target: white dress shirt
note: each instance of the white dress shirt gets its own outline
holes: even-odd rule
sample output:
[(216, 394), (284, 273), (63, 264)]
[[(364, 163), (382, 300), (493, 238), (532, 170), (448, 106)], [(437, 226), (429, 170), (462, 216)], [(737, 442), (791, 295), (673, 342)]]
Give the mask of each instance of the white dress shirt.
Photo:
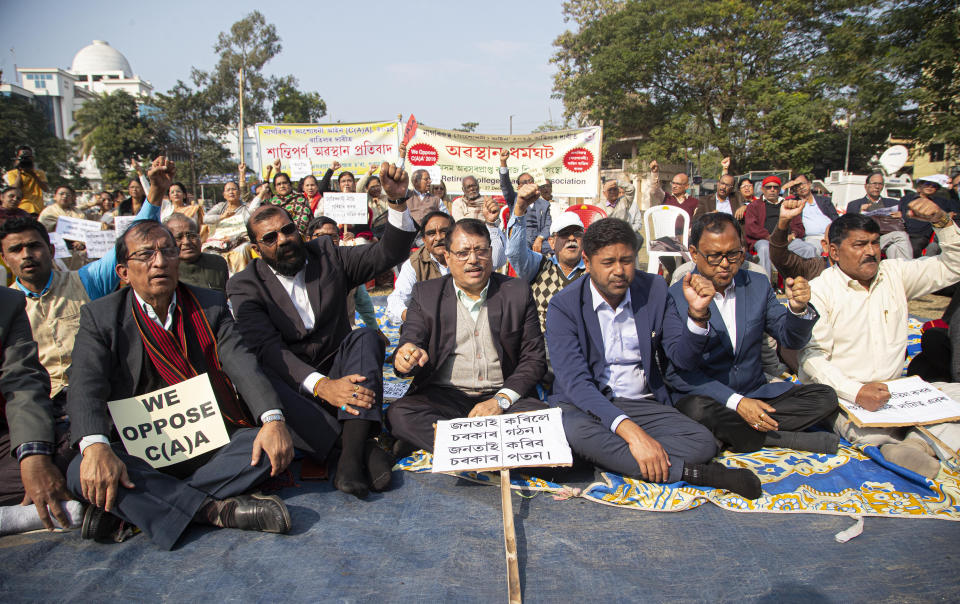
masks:
[(303, 268), (294, 276), (286, 276), (278, 273), (273, 267), (269, 267), (280, 283), (290, 298), (307, 331), (313, 330), (315, 320), (315, 312), (310, 303), (305, 283), (305, 277), (306, 263)]
[[(288, 290), (285, 283), (285, 288), (307, 329), (312, 329), (314, 325), (314, 315), (304, 288), (303, 297), (305, 304), (298, 304), (299, 294), (297, 290), (296, 283), (292, 283)], [(413, 232), (417, 229), (408, 209), (401, 212), (391, 207), (387, 210), (387, 219), (390, 224), (402, 231)], [(301, 385), (305, 392), (312, 396), (317, 383), (326, 376), (319, 372), (314, 371), (305, 378)], [(309, 324), (304, 315), (304, 311), (309, 315)]]
[[(168, 308), (165, 320), (162, 322), (153, 307), (149, 304), (134, 290), (135, 299), (148, 318), (164, 329), (168, 331), (173, 327), (173, 315), (176, 308), (176, 291), (172, 296), (170, 304)], [(109, 438), (105, 435), (96, 434), (82, 437), (78, 443), (81, 455), (88, 446), (97, 443), (110, 444)], [(276, 414), (279, 415), (279, 419), (283, 419), (282, 412), (278, 409), (272, 409), (261, 414), (261, 424), (268, 416)]]
[[(388, 296), (386, 312), (388, 320), (397, 325), (403, 324), (403, 313), (406, 309), (412, 295), (412, 289), (417, 281), (415, 272), (411, 263), (408, 259), (403, 264), (396, 280), (393, 292)], [(431, 254), (431, 260), (437, 267), (442, 277), (450, 272), (446, 265), (440, 264)]]

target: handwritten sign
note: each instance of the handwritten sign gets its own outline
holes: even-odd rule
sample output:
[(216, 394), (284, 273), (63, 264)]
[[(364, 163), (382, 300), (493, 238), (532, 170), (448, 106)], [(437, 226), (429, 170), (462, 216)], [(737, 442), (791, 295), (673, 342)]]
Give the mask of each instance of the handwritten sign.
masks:
[(313, 173), (313, 170), (311, 162), (309, 158), (292, 158), (289, 160), (290, 174), (291, 179), (298, 180)]
[(207, 374), (203, 374), (172, 386), (134, 397), (107, 402), (114, 423), (128, 453), (145, 461), (156, 469), (176, 464), (216, 450), (229, 442), (229, 437), (218, 405)]
[(545, 171), (542, 166), (537, 166), (529, 170), (530, 175), (534, 180), (534, 182), (538, 187), (547, 184), (547, 179)]
[(62, 259), (71, 258), (72, 254), (69, 245), (56, 231), (50, 234), (49, 232), (51, 244), (54, 246), (56, 259)]
[(114, 216), (114, 228), (117, 234), (121, 234), (136, 220), (136, 216)]
[(323, 197), (323, 214), (342, 225), (361, 224), (367, 224), (367, 193), (326, 193)]
[(917, 376), (884, 382), (888, 387), (891, 396), (887, 403), (876, 411), (869, 411), (853, 402), (840, 399), (841, 407), (855, 424), (862, 427), (891, 427), (933, 424), (960, 420), (960, 404)]
[(468, 418), (437, 422), (432, 472), (436, 473), (490, 470), (517, 467), (572, 465), (572, 454), (564, 434), (560, 409), (554, 408), (548, 410), (486, 417)]
[(101, 231), (101, 226), (100, 222), (69, 217), (67, 216), (62, 216), (58, 218), (56, 231), (62, 238), (74, 241), (81, 241), (85, 242), (87, 234)]
[(383, 398), (386, 400), (395, 400), (404, 396), (408, 390), (410, 385), (410, 381), (402, 381), (398, 382), (388, 381), (383, 382)]
[(87, 233), (85, 241), (86, 245), (87, 254), (89, 258), (101, 258), (115, 248), (116, 236), (116, 231), (112, 230), (100, 230), (95, 232)]

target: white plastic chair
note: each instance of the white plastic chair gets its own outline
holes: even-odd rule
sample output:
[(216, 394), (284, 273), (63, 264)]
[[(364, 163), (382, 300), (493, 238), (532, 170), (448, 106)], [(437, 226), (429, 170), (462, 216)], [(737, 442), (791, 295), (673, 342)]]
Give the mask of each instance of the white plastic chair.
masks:
[(685, 250), (688, 246), (689, 224), (690, 218), (686, 211), (678, 207), (667, 205), (660, 205), (651, 208), (645, 212), (644, 219), (645, 245), (648, 256), (647, 273), (658, 274), (660, 265), (660, 259), (664, 257), (676, 257), (680, 259), (678, 264), (685, 262), (680, 252), (651, 251), (651, 243), (660, 237), (676, 237), (676, 223), (678, 218), (682, 219), (682, 227), (681, 244)]

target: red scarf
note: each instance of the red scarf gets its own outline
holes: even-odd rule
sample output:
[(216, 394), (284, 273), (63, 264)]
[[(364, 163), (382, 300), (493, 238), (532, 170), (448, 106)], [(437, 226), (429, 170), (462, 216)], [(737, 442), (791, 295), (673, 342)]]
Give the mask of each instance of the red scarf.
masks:
[(316, 212), (317, 207), (319, 202), (322, 197), (322, 194), (318, 193), (312, 197), (308, 196), (306, 193), (302, 193), (304, 198), (310, 206), (312, 212)]
[(173, 325), (176, 337), (147, 316), (134, 297), (132, 301), (134, 313), (147, 355), (163, 381), (171, 386), (201, 374), (191, 364), (187, 355), (187, 342), (184, 323), (185, 315), (192, 329), (191, 337), (195, 337), (202, 350), (207, 366), (207, 372), (223, 415), (232, 424), (243, 426), (253, 425), (244, 407), (239, 401), (230, 379), (222, 370), (215, 336), (197, 300), (189, 290), (181, 284), (177, 286)]

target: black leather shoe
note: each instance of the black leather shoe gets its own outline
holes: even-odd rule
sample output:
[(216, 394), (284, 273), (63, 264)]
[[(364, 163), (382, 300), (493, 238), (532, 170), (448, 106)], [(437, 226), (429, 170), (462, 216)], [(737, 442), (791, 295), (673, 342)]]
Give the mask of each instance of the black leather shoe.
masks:
[(291, 527), (291, 519), (288, 511), (281, 498), (275, 495), (264, 495), (260, 493), (249, 494), (225, 499), (226, 503), (233, 502), (237, 503), (232, 512), (232, 517), (226, 524), (240, 529), (283, 534), (289, 532)]
[(84, 513), (81, 528), (81, 538), (94, 540), (100, 543), (119, 543), (125, 541), (137, 532), (136, 527), (94, 505), (88, 505)]

